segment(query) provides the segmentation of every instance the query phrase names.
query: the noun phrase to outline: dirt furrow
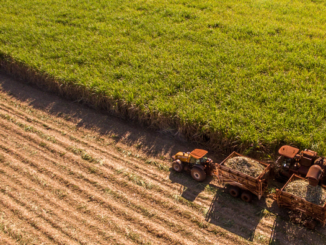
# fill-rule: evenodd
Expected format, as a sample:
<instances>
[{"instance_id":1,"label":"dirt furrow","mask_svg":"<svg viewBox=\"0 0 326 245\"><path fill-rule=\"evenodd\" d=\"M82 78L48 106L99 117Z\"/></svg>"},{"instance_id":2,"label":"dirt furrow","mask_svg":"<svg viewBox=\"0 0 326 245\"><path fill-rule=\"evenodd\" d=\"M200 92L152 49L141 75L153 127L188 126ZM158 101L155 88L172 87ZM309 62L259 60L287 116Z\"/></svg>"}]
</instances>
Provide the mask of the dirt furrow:
<instances>
[{"instance_id":1,"label":"dirt furrow","mask_svg":"<svg viewBox=\"0 0 326 245\"><path fill-rule=\"evenodd\" d=\"M0 244L7 245L15 245L19 243L17 242L10 237L6 237L8 236L4 233L0 234Z\"/></svg>"},{"instance_id":2,"label":"dirt furrow","mask_svg":"<svg viewBox=\"0 0 326 245\"><path fill-rule=\"evenodd\" d=\"M62 234L74 240L78 243L83 244L97 244L88 240L88 232L83 233L77 231L77 229L71 227L72 223L68 223L64 218L64 216L60 215L47 207L49 205L42 205L29 198L22 192L21 187L17 189L17 185L3 178L3 174L0 178L5 187L9 187L10 191L6 191L5 194L8 196L18 204L24 207L28 211L35 214L39 219L43 219L43 222L45 222L52 227ZM58 216L53 216L52 213Z\"/></svg>"},{"instance_id":3,"label":"dirt furrow","mask_svg":"<svg viewBox=\"0 0 326 245\"><path fill-rule=\"evenodd\" d=\"M127 160L122 162L120 161L119 165L127 167L131 169L144 178L148 181L152 181L156 185L161 187L161 189L169 188L165 191L171 192L170 197L174 198L174 196L178 194L179 190L177 186L172 184L166 180L167 175L162 175L161 172L159 176L156 171L151 169L148 165L146 166L137 159L132 159L132 161ZM95 153L100 152L100 157L106 156L110 158L114 158L118 160L123 157L120 153L111 154L113 153L107 154L106 150L100 146L97 141L94 144L84 141L80 138L78 138L78 134L75 134L75 130L68 132L74 135L74 137L70 136L70 140L72 140L77 144L82 144L84 148L86 145L97 152ZM200 208L200 204L204 204L209 207L210 202L213 197L209 198L205 197L206 201L199 196L194 203L188 202L186 200L182 200L189 206L195 207L197 202L197 208ZM52 132L51 135L54 135L60 141L64 142L66 140L62 138L62 131L59 134L59 129L56 129L55 125L47 123L51 126L49 128L47 124L47 129ZM26 115L22 114L20 118L23 119L26 117L33 121L33 122L43 126L42 121L39 121L34 117L30 115ZM10 107L7 112L12 111L18 113L15 108ZM94 152L88 148L88 153L89 151L91 156ZM61 131L66 127L61 127L60 129ZM116 163L111 167L116 167L117 165ZM103 167L107 166L104 162ZM70 129L73 126L69 126ZM68 151L67 147L65 147Z\"/></svg>"},{"instance_id":4,"label":"dirt furrow","mask_svg":"<svg viewBox=\"0 0 326 245\"><path fill-rule=\"evenodd\" d=\"M14 108L9 107L7 110L1 109L4 113L17 113L21 114L19 119L24 120L28 119L30 121L40 126L40 130L43 134L52 132L51 133L55 138L63 143L68 141L70 144L72 140L76 146L82 145L82 147L86 147L88 151L91 151L97 155L106 156L111 159L122 159L125 157L117 151L114 153L108 152L106 148L95 142L95 144L88 141L83 140L83 139L77 135L82 132L82 129L79 129L78 132L74 130L69 131L64 131L65 126L70 128L74 126L68 126L63 124L61 128L56 128L56 126L50 123L44 124L44 122L37 119L31 115L27 114L20 113ZM165 183L166 173L158 175L158 172L154 171L158 168L148 165L144 166L144 162L139 161L137 158L132 158L133 163L127 160L128 164L134 165L134 170L138 171L142 171L142 174L151 175L150 179L151 178L161 184L162 180ZM172 185L167 185L171 188L178 190ZM17 117L17 114L11 114L11 117ZM69 140L61 135L69 136ZM46 128L46 131L41 129ZM27 124L30 128L32 126ZM6 116L3 113L2 116Z\"/></svg>"},{"instance_id":5,"label":"dirt furrow","mask_svg":"<svg viewBox=\"0 0 326 245\"><path fill-rule=\"evenodd\" d=\"M67 237L56 229L50 225L37 215L32 212L31 212L21 205L21 203L17 202L5 193L0 192L0 204L5 207L12 211L14 213L21 219L27 222L30 226L34 227L39 231L45 236L47 236L51 241L52 239L55 243L62 244L79 244L75 241Z\"/></svg>"},{"instance_id":6,"label":"dirt furrow","mask_svg":"<svg viewBox=\"0 0 326 245\"><path fill-rule=\"evenodd\" d=\"M102 204L103 206L108 207L118 213L122 214L126 217L128 216L125 214L130 212L127 208L121 207L121 203L116 203L112 201L108 202L101 197L96 191L92 190L90 186L86 183L81 187L79 187L79 183L71 179L67 179L66 177L56 170L52 168L48 169L49 166L45 167L44 168L42 164L33 162L32 160L26 157L23 157L20 153L7 149L9 151L19 157L23 163L29 162L33 167L37 167L39 172L46 173L50 176L56 176L52 178L54 178L63 184L63 188L67 187L73 191L78 191L80 195L84 195L87 198L91 198L92 200ZM129 215L137 224L142 226L154 236L160 240L167 240L171 243L178 243L178 239L172 239L170 234L166 230L163 234L160 229L152 227L151 222L144 217L137 213L132 214L134 215ZM159 227L159 225L157 224L154 226ZM4 147L2 144L1 146L3 149Z\"/></svg>"},{"instance_id":7,"label":"dirt furrow","mask_svg":"<svg viewBox=\"0 0 326 245\"><path fill-rule=\"evenodd\" d=\"M61 203L72 207L78 211L80 211L78 214L78 218L83 219L78 223L86 223L84 224L92 223L91 226L98 228L97 224L93 224L92 220L96 220L104 223L104 229L107 229L105 233L110 232L107 230L111 230L119 229L123 235L126 231L117 225L117 223L122 224L126 227L131 225L129 224L125 223L120 219L112 219L108 216L104 216L102 210L99 209L98 205L93 205L89 199L83 199L71 192L63 193L62 192L56 193L57 191L62 190L62 186L54 181L51 181L51 179L44 178L40 175L41 176L35 177L38 173L34 170L29 168L29 166L20 166L19 162L9 156L5 157L15 164L6 164L6 172L4 169L2 174L6 174L7 169L10 168L15 172L14 176L21 177L15 182L32 190L33 190L34 194L39 195L41 198L43 194L45 197L44 199L48 201L48 198L54 194L59 195L59 199L61 198L63 199L58 201L53 205ZM137 234L129 234L130 236L134 236L133 241ZM120 240L116 234L114 234L119 241L123 241L123 239ZM137 243L143 244L140 239ZM131 240L125 243L130 244ZM51 199L49 202L51 203Z\"/></svg>"},{"instance_id":8,"label":"dirt furrow","mask_svg":"<svg viewBox=\"0 0 326 245\"><path fill-rule=\"evenodd\" d=\"M174 208L175 204L176 203L171 203L170 207L168 208ZM198 219L194 218L190 219L195 222L198 222ZM192 213L188 213L186 216L188 218L194 216L192 215L188 215ZM160 203L165 204L166 207L166 204L164 202L164 201ZM177 213L178 215L180 211L177 211ZM90 181L93 182L95 181ZM155 199L154 200L155 202Z\"/></svg>"},{"instance_id":9,"label":"dirt furrow","mask_svg":"<svg viewBox=\"0 0 326 245\"><path fill-rule=\"evenodd\" d=\"M43 133L46 132L50 133L58 138L63 142L68 140L60 136L69 136L69 140L81 145L89 150L93 149L93 151L95 150L97 155L98 154L106 156L110 158L120 159L124 157L117 149L114 153L112 151L108 152L107 149L103 145L103 141L101 145L100 143L101 141L97 140L93 143L94 139L105 138L102 136L92 137L87 141L78 135L81 133L84 135L88 135L92 132L83 132L86 130L81 128L77 130L71 130L71 127L75 129L74 124L68 125L64 123L60 124L60 128L56 125L46 120L46 125L40 118L39 120L40 115L37 117L31 114L23 113L15 108L1 103L2 107L6 107L6 109L2 108L3 113L11 113L12 116L19 117L21 120L26 121L33 122L33 125L37 123L40 127L38 128L46 128L46 131L43 130ZM149 168L155 170L158 169L150 165L144 165L144 160L140 161L140 160L136 158L132 158L133 162L129 164L137 163L137 167L144 167L143 169L144 173L148 172ZM158 172L153 172L153 176L155 176L157 181L161 180L165 181L164 177L166 177L166 173L158 175ZM120 148L110 144L111 148ZM172 185L168 186L172 188L176 188ZM110 142L114 142L112 139ZM170 167L170 164L167 165Z\"/></svg>"},{"instance_id":10,"label":"dirt furrow","mask_svg":"<svg viewBox=\"0 0 326 245\"><path fill-rule=\"evenodd\" d=\"M178 194L178 190L176 186L172 184L166 182L166 175L157 177L157 173L152 173L153 171L147 166L144 167L144 164L137 162L137 159L133 159L133 161L128 160L121 163L120 164L132 169L132 170L136 171L139 176L140 173L142 177L149 181L155 181L154 185L160 186L164 185L161 189L165 186L169 189L168 191L172 191L170 189L174 189L175 193L171 193L170 195L173 199L176 194ZM98 152L98 151L102 154L98 157L109 155L110 158L114 157L116 159L123 157L118 155L120 153L114 154L109 154L97 144L93 145L86 142L81 139L76 135L74 135L73 140L77 141L76 143L80 143L84 146L88 146ZM47 129L50 131L56 130L57 135L52 132L52 135L55 135L56 139L61 138L62 134L58 134L59 130L54 127L51 123L49 128L47 125ZM37 120L33 117L25 115L21 115L21 118L27 117L35 123L41 124L42 122ZM200 197L197 197L196 203L203 204L203 200L199 201ZM183 201L192 206L196 206L194 203ZM14 107L9 109L17 113ZM205 201L206 205L209 205L208 201ZM63 142L65 139L58 139ZM196 208L200 207L198 204ZM70 133L74 133L71 130ZM116 167L116 163L113 167ZM102 164L105 166L107 164ZM72 137L69 138L72 139ZM89 149L88 150L90 153Z\"/></svg>"},{"instance_id":11,"label":"dirt furrow","mask_svg":"<svg viewBox=\"0 0 326 245\"><path fill-rule=\"evenodd\" d=\"M186 220L190 218L192 218L189 220L196 224L200 226L204 226L204 227L206 226L201 223L204 222L204 218L198 217L197 218L193 217L194 213L193 215L191 211L186 214L185 213ZM180 209L175 207L175 203L171 203L169 207L170 211L172 209L176 209L177 215L181 214L180 213ZM163 201L160 203L166 206L165 201ZM213 231L216 233L219 233L215 231ZM202 222L198 221L201 220L202 220ZM206 233L205 238L207 235Z\"/></svg>"},{"instance_id":12,"label":"dirt furrow","mask_svg":"<svg viewBox=\"0 0 326 245\"><path fill-rule=\"evenodd\" d=\"M117 234L107 235L104 228L100 231L96 229L94 233L90 233L99 225L89 220L89 217L85 217L80 213L76 214L75 210L69 209L65 206L61 205L61 199L55 198L52 192L40 192L38 186L33 183L27 182L25 178L16 172L11 172L6 169L6 173L2 167L3 173L0 177L3 183L10 187L10 193L8 193L11 197L22 203L32 211L33 211L46 220L52 220L57 219L56 222L58 225L59 230L63 230L66 234L70 232L70 237L78 237L78 240L82 239L79 243L86 244L101 244L100 238L99 240L97 236L102 235L102 240L112 239L115 235L117 238ZM10 174L14 174L16 178L10 178ZM78 222L80 225L77 227L73 226ZM89 225L85 227L84 222ZM55 200L51 200L51 195L52 197ZM107 230L110 227L106 227Z\"/></svg>"},{"instance_id":13,"label":"dirt furrow","mask_svg":"<svg viewBox=\"0 0 326 245\"><path fill-rule=\"evenodd\" d=\"M17 217L17 215L10 210L0 204L0 228L1 232L0 237L2 238L10 244L48 244L53 243L32 227L27 223ZM6 243L0 243L1 244L8 244Z\"/></svg>"},{"instance_id":14,"label":"dirt furrow","mask_svg":"<svg viewBox=\"0 0 326 245\"><path fill-rule=\"evenodd\" d=\"M111 244L130 244L132 241L127 241L118 234L117 233L113 233L109 230L116 224L113 224L112 220L109 221L100 217L99 214L92 213L81 203L75 201L64 199L66 200L62 200L56 197L54 193L56 189L56 186L51 185L52 188L47 188L48 183L42 182L45 180L38 178L39 179L34 178L35 183L25 176L24 175L29 175L32 179L33 177L26 169L22 170L20 167L11 165L7 167L2 167L2 174L6 175L7 178L11 178L12 182L14 182L22 188L31 189L33 194L37 196L37 198L32 198L33 202L37 203L42 200L41 204L45 203L51 205L51 209L49 213L52 215L57 215L58 210L62 210L69 219L74 224L78 223L78 229L83 228L83 232L87 231L87 229L91 229L105 240L109 240ZM66 219L59 215L60 219ZM11 177L11 176L15 175L15 178ZM31 195L28 197L31 198Z\"/></svg>"},{"instance_id":15,"label":"dirt furrow","mask_svg":"<svg viewBox=\"0 0 326 245\"><path fill-rule=\"evenodd\" d=\"M98 200L92 193L86 192L81 188L77 185L76 186L77 182L71 183L66 182L60 175L59 172L46 171L46 169L38 166L32 162L26 159L21 156L15 155L16 158L19 158L17 162L19 164L24 164L19 168L22 173L24 168L38 175L39 179L43 180L48 183L48 187L51 188L53 187L52 192L55 192L64 193L65 197L65 200L70 197L74 197L73 202L77 204L83 204L81 205L87 204L90 208L86 210L92 210L97 212L93 218L98 216L105 215L109 218L113 218L115 224L123 224L120 228L123 232L127 232L127 237L129 237L133 240L138 240L140 244L146 244L149 239L149 235L143 232L141 226L143 222L130 222L135 221L135 217L129 212L125 209L120 210L119 204L112 204L111 200L106 202L102 200ZM130 232L122 227L130 227L134 226L135 229L131 230ZM29 176L26 176L37 183L38 181ZM44 173L49 174L44 176ZM150 241L154 244L156 242ZM80 208L84 208L83 206ZM117 216L118 218L114 218ZM9 153L13 154L12 152ZM142 235L144 238L143 240Z\"/></svg>"},{"instance_id":16,"label":"dirt furrow","mask_svg":"<svg viewBox=\"0 0 326 245\"><path fill-rule=\"evenodd\" d=\"M67 144L68 143L64 143L56 139L55 142L56 140L56 144L58 144L63 147L64 147L65 150L69 150L69 148ZM138 166L136 166L136 171L140 172L139 171L140 167ZM156 180L155 180L158 186L159 184L160 186L160 182ZM105 164L100 164L105 167L108 164L103 163ZM195 205L189 202L187 203L192 205L190 206L194 206ZM144 173L145 171L142 173L146 175L147 176L148 174L148 170L147 173ZM113 168L116 167L117 164L116 164L112 166ZM21 123L19 122L14 122L20 124L21 126ZM123 164L125 164L125 162L120 163ZM173 193L172 196L176 194L174 193ZM83 150L77 149L81 151ZM26 125L23 126L26 127ZM29 127L28 125L27 127Z\"/></svg>"},{"instance_id":17,"label":"dirt furrow","mask_svg":"<svg viewBox=\"0 0 326 245\"><path fill-rule=\"evenodd\" d=\"M199 222L196 220L195 218L195 222ZM189 213L187 216L189 217Z\"/></svg>"}]
</instances>

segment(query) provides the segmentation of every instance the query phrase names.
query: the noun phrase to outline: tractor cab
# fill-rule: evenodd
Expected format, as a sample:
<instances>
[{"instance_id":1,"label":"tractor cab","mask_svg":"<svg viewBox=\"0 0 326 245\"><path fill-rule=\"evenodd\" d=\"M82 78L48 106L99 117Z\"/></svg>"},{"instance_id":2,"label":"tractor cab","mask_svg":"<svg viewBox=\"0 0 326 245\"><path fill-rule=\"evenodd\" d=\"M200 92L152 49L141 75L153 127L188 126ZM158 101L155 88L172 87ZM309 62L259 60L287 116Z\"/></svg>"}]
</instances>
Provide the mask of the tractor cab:
<instances>
[{"instance_id":1,"label":"tractor cab","mask_svg":"<svg viewBox=\"0 0 326 245\"><path fill-rule=\"evenodd\" d=\"M179 152L173 156L172 157L173 160L179 160L184 163L187 163L192 165L199 164L204 164L208 161L210 160L210 159L206 157L208 151L203 150L199 149L196 149L191 152Z\"/></svg>"},{"instance_id":2,"label":"tractor cab","mask_svg":"<svg viewBox=\"0 0 326 245\"><path fill-rule=\"evenodd\" d=\"M176 172L180 172L184 171L189 172L191 173L192 177L198 181L203 181L206 177L207 174L210 174L211 169L213 165L213 161L209 158L206 157L208 151L200 149L196 149L191 152L179 152L173 156L172 157L173 162L172 167Z\"/></svg>"}]
</instances>

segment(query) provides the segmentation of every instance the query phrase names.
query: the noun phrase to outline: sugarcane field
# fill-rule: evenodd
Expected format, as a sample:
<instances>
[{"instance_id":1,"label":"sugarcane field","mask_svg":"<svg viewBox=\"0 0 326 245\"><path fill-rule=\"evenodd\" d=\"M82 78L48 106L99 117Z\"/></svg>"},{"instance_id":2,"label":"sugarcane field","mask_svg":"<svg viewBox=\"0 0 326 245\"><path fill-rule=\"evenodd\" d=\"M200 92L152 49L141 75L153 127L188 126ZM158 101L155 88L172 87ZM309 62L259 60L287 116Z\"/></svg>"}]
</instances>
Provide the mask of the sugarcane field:
<instances>
[{"instance_id":1,"label":"sugarcane field","mask_svg":"<svg viewBox=\"0 0 326 245\"><path fill-rule=\"evenodd\" d=\"M133 0L83 0L75 1L51 0L1 0L0 8L0 244L111 244L207 244L326 245L326 68L326 3L321 0L274 0L227 1L217 0Z\"/></svg>"}]
</instances>

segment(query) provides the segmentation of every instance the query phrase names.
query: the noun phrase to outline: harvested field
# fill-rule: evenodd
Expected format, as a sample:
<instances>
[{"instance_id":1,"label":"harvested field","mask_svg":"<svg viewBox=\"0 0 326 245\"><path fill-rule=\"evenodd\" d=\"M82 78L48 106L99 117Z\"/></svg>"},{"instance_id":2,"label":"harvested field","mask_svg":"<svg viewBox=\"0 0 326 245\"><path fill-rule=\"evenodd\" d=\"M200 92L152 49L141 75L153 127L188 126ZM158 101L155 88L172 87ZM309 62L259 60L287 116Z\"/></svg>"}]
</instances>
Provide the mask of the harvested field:
<instances>
[{"instance_id":1,"label":"harvested field","mask_svg":"<svg viewBox=\"0 0 326 245\"><path fill-rule=\"evenodd\" d=\"M326 240L326 230L322 227L313 232L287 222L286 215L282 213L271 199L256 201L251 205L230 197L214 180L199 184L186 175L170 172L170 162L168 158L177 151L185 151L197 147L163 132L148 131L120 120L103 115L81 105L63 100L55 96L16 82L4 76L0 77L0 244L7 244L292 244L324 244Z\"/></svg>"},{"instance_id":2,"label":"harvested field","mask_svg":"<svg viewBox=\"0 0 326 245\"><path fill-rule=\"evenodd\" d=\"M287 192L299 197L306 199L306 200L315 204L323 206L325 204L326 200L326 190L320 186L319 185L315 186L311 186L308 181L300 180L294 180L288 184L284 190Z\"/></svg>"},{"instance_id":3,"label":"harvested field","mask_svg":"<svg viewBox=\"0 0 326 245\"><path fill-rule=\"evenodd\" d=\"M226 166L241 172L255 178L259 176L263 171L265 168L265 166L264 166L257 161L254 160L246 157L238 156L240 157L234 157L227 160L224 164Z\"/></svg>"},{"instance_id":4,"label":"harvested field","mask_svg":"<svg viewBox=\"0 0 326 245\"><path fill-rule=\"evenodd\" d=\"M73 100L81 100L95 107L113 111L119 115L161 129L174 130L197 142L208 142L211 149L244 151L249 148L253 150L273 149L281 142L315 150L326 155L326 125L324 109L326 105L324 97L326 74L326 45L325 40L326 18L326 6L323 0L277 0L273 1L257 0L207 0L203 1L167 0L148 1L144 0L123 1L119 0L102 1L96 0L65 1L61 0L2 0L0 6L0 67L22 79L50 89Z\"/></svg>"}]
</instances>

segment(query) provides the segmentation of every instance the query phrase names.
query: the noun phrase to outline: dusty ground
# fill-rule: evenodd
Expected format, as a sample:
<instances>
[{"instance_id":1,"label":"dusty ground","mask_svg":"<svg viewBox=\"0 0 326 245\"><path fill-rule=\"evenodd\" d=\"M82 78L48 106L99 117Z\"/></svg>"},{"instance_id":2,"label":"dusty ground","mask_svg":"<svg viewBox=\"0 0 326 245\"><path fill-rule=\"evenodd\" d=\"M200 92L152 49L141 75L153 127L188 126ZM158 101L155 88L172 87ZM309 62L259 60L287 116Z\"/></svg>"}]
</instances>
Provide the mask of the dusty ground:
<instances>
[{"instance_id":1,"label":"dusty ground","mask_svg":"<svg viewBox=\"0 0 326 245\"><path fill-rule=\"evenodd\" d=\"M0 244L7 244L326 244L326 229L321 227L313 232L289 222L287 212L279 209L273 199L254 200L251 205L232 198L213 180L208 180L204 183L198 184L185 174L177 174L170 170L170 155L179 151L187 151L199 146L187 142L168 131L156 132L100 113L79 104L61 99L53 95L0 75ZM214 160L221 160L224 156L213 156Z\"/></svg>"}]
</instances>

